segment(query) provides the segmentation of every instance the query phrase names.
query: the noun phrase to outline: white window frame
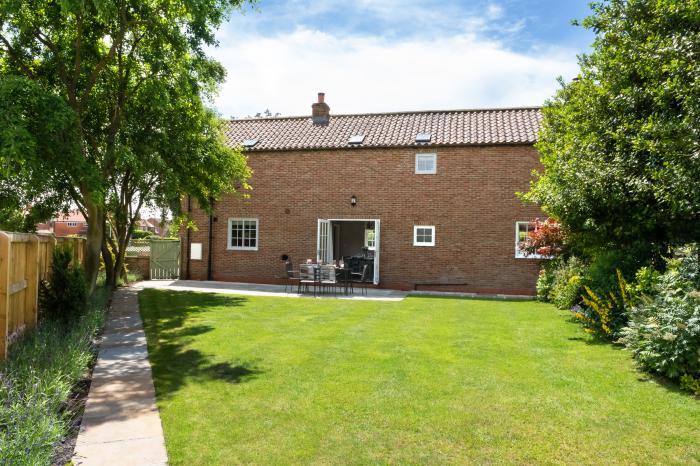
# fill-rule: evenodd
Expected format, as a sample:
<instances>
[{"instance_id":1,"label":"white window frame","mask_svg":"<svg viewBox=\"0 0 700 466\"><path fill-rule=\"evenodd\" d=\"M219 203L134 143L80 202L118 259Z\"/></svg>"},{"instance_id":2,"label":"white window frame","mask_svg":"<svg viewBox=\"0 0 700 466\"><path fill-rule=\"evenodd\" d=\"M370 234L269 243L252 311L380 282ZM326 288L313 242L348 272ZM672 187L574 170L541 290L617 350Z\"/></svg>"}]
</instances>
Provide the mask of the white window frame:
<instances>
[{"instance_id":1,"label":"white window frame","mask_svg":"<svg viewBox=\"0 0 700 466\"><path fill-rule=\"evenodd\" d=\"M525 223L528 227L533 222L529 221L515 221L515 258L522 259L541 259L547 257L540 254L527 254L519 248L520 240L520 235L519 237L520 229L520 225Z\"/></svg>"},{"instance_id":2,"label":"white window frame","mask_svg":"<svg viewBox=\"0 0 700 466\"><path fill-rule=\"evenodd\" d=\"M230 250L253 251L257 251L259 246L260 237L259 233L259 222L258 218L243 218L236 217L228 219L227 232L227 249ZM256 235L255 240L255 246L233 246L232 235L232 226L234 222L240 222L240 221L244 222L244 227L246 222L254 222Z\"/></svg>"},{"instance_id":3,"label":"white window frame","mask_svg":"<svg viewBox=\"0 0 700 466\"><path fill-rule=\"evenodd\" d=\"M436 174L437 168L437 153L417 153L415 156L415 174ZM419 160L426 159L429 158L432 160L432 169L419 169Z\"/></svg>"},{"instance_id":4,"label":"white window frame","mask_svg":"<svg viewBox=\"0 0 700 466\"><path fill-rule=\"evenodd\" d=\"M66 223L68 227L77 227L79 222L71 221L66 222Z\"/></svg>"},{"instance_id":5,"label":"white window frame","mask_svg":"<svg viewBox=\"0 0 700 466\"><path fill-rule=\"evenodd\" d=\"M414 225L413 236L413 245L423 247L430 247L435 246L435 225ZM418 242L418 229L431 229L431 240L433 241L427 242Z\"/></svg>"},{"instance_id":6,"label":"white window frame","mask_svg":"<svg viewBox=\"0 0 700 466\"><path fill-rule=\"evenodd\" d=\"M373 229L367 229L366 227L364 235L364 247L368 248L370 250L375 250L376 248L376 231ZM372 241L373 244L370 247L369 243L368 234L370 232L374 232L375 237Z\"/></svg>"}]
</instances>

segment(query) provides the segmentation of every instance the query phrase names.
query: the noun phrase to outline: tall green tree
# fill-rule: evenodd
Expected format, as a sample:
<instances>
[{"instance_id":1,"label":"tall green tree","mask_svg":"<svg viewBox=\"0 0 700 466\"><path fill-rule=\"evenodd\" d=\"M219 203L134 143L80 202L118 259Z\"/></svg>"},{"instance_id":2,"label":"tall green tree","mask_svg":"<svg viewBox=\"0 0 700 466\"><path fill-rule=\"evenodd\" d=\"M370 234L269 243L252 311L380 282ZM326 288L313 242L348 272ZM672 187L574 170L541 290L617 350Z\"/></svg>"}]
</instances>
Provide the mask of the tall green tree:
<instances>
[{"instance_id":1,"label":"tall green tree","mask_svg":"<svg viewBox=\"0 0 700 466\"><path fill-rule=\"evenodd\" d=\"M226 74L221 66L205 54L205 47L216 45L214 32L232 10L242 6L245 0L14 0L4 0L0 5L0 77L20 76L33 82L47 95L60 97L75 116L74 127L77 150L70 146L70 169L62 171L47 158L41 166L24 161L29 170L50 170L56 183L46 191L66 192L88 221L86 273L93 288L101 255L111 261L108 248L104 247L107 219L112 221L118 234L115 243L118 263L133 226L134 213L140 202L172 201L183 193L191 195L206 207L210 199L245 182L248 173L242 154L224 147L218 121L204 105Z\"/></svg>"},{"instance_id":2,"label":"tall green tree","mask_svg":"<svg viewBox=\"0 0 700 466\"><path fill-rule=\"evenodd\" d=\"M574 82L564 83L554 98L546 103L543 110L544 118L537 146L545 172L536 178L525 198L540 204L546 212L560 220L571 234L571 238L586 248L620 248L648 258L657 257L675 244L700 240L700 0L611 0L592 4L593 14L581 23L596 33L592 53L579 57L580 75Z\"/></svg>"},{"instance_id":3,"label":"tall green tree","mask_svg":"<svg viewBox=\"0 0 700 466\"><path fill-rule=\"evenodd\" d=\"M0 80L0 229L12 231L34 231L36 223L46 221L69 204L69 196L56 173L71 168L72 160L79 154L75 128L76 116L61 97L48 93L37 83L22 77L10 76Z\"/></svg>"}]
</instances>

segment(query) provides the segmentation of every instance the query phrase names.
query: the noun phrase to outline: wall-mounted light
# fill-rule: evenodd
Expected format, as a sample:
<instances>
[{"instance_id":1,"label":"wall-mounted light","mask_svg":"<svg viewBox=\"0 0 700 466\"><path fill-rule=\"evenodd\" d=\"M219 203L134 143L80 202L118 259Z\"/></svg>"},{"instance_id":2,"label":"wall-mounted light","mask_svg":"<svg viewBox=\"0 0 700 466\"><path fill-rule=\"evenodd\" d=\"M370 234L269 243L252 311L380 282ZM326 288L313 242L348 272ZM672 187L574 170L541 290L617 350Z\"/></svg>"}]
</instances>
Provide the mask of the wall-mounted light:
<instances>
[{"instance_id":1,"label":"wall-mounted light","mask_svg":"<svg viewBox=\"0 0 700 466\"><path fill-rule=\"evenodd\" d=\"M350 201L352 207L355 207L357 203L357 196L353 194Z\"/></svg>"}]
</instances>

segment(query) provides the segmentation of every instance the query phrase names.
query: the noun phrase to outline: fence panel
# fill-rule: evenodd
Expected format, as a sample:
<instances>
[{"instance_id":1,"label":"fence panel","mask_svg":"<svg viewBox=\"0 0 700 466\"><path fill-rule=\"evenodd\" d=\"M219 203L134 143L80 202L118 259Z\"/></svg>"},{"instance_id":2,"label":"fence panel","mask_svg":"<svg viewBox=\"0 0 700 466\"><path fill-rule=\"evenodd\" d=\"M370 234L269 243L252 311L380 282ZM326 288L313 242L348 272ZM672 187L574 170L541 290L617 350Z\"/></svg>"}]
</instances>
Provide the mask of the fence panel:
<instances>
[{"instance_id":1,"label":"fence panel","mask_svg":"<svg viewBox=\"0 0 700 466\"><path fill-rule=\"evenodd\" d=\"M37 322L39 288L41 281L48 277L53 250L57 244L70 245L73 251L74 263L82 263L85 255L85 238L56 238L52 235L38 235L19 233L0 232L0 359L6 358L9 344L25 331L34 327Z\"/></svg>"}]
</instances>

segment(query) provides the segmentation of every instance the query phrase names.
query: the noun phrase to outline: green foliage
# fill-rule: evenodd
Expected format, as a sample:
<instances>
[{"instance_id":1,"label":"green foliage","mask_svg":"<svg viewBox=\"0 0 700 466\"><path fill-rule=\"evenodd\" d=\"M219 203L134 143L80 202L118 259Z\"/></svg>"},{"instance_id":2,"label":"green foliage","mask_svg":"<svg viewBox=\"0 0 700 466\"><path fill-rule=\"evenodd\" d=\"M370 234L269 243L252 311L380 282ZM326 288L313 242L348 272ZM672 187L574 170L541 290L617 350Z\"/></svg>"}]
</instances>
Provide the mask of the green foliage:
<instances>
[{"instance_id":1,"label":"green foliage","mask_svg":"<svg viewBox=\"0 0 700 466\"><path fill-rule=\"evenodd\" d=\"M570 309L575 305L581 302L581 297L584 291L583 277L586 270L584 263L579 259L572 256L571 258L552 261L551 267L551 271L546 273L551 276L545 280L551 280L551 284L548 293L548 298L558 309Z\"/></svg>"},{"instance_id":2,"label":"green foliage","mask_svg":"<svg viewBox=\"0 0 700 466\"><path fill-rule=\"evenodd\" d=\"M134 230L132 233L131 238L134 239L145 239L149 238L154 235L153 234L152 232L143 230Z\"/></svg>"},{"instance_id":3,"label":"green foliage","mask_svg":"<svg viewBox=\"0 0 700 466\"><path fill-rule=\"evenodd\" d=\"M629 325L622 330L620 339L633 353L635 358L644 369L661 374L672 379L678 379L685 374L696 379L700 377L700 285L697 252L693 249L685 251L682 257L671 261L666 272L659 278L656 287L657 294L651 299L643 300L629 311ZM686 378L687 383L692 383Z\"/></svg>"},{"instance_id":4,"label":"green foliage","mask_svg":"<svg viewBox=\"0 0 700 466\"><path fill-rule=\"evenodd\" d=\"M84 376L86 369L96 356L96 350L93 339L103 324L106 314L107 292L102 289L92 297L88 309L70 325L57 320L44 320L36 330L29 333L11 346L9 359L0 366L0 464L17 465L42 465L51 464L55 446L68 434L71 416L75 415L67 401L75 385Z\"/></svg>"},{"instance_id":5,"label":"green foliage","mask_svg":"<svg viewBox=\"0 0 700 466\"><path fill-rule=\"evenodd\" d=\"M170 1L130 0L72 1L38 0L29 6L19 1L0 2L0 82L9 84L0 90L0 156L13 161L6 173L0 172L0 198L4 185L15 200L26 196L12 179L19 170L37 177L37 189L45 197L53 193L64 193L88 215L88 242L85 268L91 287L95 284L106 220L114 227L116 260L114 277L118 276L129 233L142 205L170 206L186 193L206 209L219 194L245 188L249 172L244 155L224 145L221 120L205 106L226 74L221 65L204 53L207 47L216 46L214 31L234 9L249 3L245 0Z\"/></svg>"},{"instance_id":6,"label":"green foliage","mask_svg":"<svg viewBox=\"0 0 700 466\"><path fill-rule=\"evenodd\" d=\"M537 300L544 302L548 302L551 300L550 296L552 288L554 284L555 278L553 268L550 263L543 266L539 273L538 279L536 285Z\"/></svg>"},{"instance_id":7,"label":"green foliage","mask_svg":"<svg viewBox=\"0 0 700 466\"><path fill-rule=\"evenodd\" d=\"M42 318L59 320L65 322L73 320L83 313L86 303L87 287L84 272L81 266L72 263L73 256L71 247L56 247L53 252L51 270L48 280L43 282L40 287L39 306L39 313Z\"/></svg>"},{"instance_id":8,"label":"green foliage","mask_svg":"<svg viewBox=\"0 0 700 466\"><path fill-rule=\"evenodd\" d=\"M588 332L600 337L610 338L617 334L622 327L627 323L627 313L631 303L628 291L628 285L619 268L616 272L617 290L599 294L586 285L584 288L586 293L582 298L582 306L576 310L575 318L580 321Z\"/></svg>"},{"instance_id":9,"label":"green foliage","mask_svg":"<svg viewBox=\"0 0 700 466\"><path fill-rule=\"evenodd\" d=\"M688 374L684 374L684 375L680 377L680 385L682 389L689 391L697 396L700 396L700 378L695 378Z\"/></svg>"},{"instance_id":10,"label":"green foliage","mask_svg":"<svg viewBox=\"0 0 700 466\"><path fill-rule=\"evenodd\" d=\"M562 87L543 109L544 118L537 146L545 172L533 182L526 199L540 204L547 213L562 222L574 243L581 248L608 248L632 253L641 260L659 259L669 246L700 240L700 131L700 96L698 92L700 80L700 2L696 0L612 0L593 4L594 14L583 21L583 26L596 33L593 53L579 57L580 74L576 82L562 83Z\"/></svg>"},{"instance_id":11,"label":"green foliage","mask_svg":"<svg viewBox=\"0 0 700 466\"><path fill-rule=\"evenodd\" d=\"M38 83L27 78L15 76L3 76L0 80L0 229L10 231L33 231L35 224L49 219L68 202L67 188L54 177L54 171L72 170L80 163L75 129L76 125L75 114L62 99L48 91Z\"/></svg>"}]
</instances>

